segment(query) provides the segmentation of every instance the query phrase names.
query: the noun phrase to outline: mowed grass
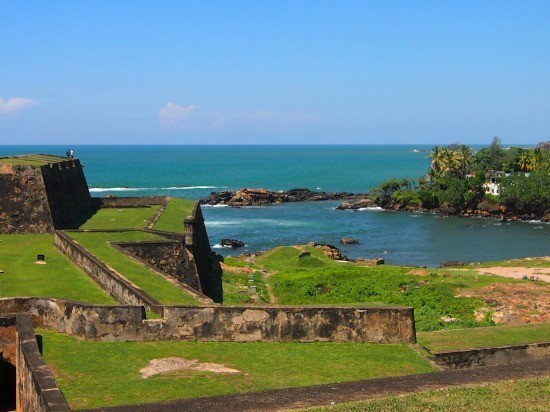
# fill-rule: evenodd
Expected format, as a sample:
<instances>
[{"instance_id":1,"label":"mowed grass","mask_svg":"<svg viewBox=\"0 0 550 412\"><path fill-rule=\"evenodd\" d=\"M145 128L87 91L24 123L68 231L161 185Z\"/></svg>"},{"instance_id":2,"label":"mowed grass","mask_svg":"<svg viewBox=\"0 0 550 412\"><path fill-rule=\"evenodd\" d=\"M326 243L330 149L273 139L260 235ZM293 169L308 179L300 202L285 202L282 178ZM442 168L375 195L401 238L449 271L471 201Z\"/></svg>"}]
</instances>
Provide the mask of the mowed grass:
<instances>
[{"instance_id":1,"label":"mowed grass","mask_svg":"<svg viewBox=\"0 0 550 412\"><path fill-rule=\"evenodd\" d=\"M0 163L15 165L43 166L52 163L57 163L69 160L68 158L58 156L50 155L34 154L32 155L25 155L6 157L0 157Z\"/></svg>"},{"instance_id":2,"label":"mowed grass","mask_svg":"<svg viewBox=\"0 0 550 412\"><path fill-rule=\"evenodd\" d=\"M82 341L72 337L45 330L38 330L43 337L43 356L53 371L59 385L70 405L75 409L163 401L167 400L284 388L416 373L428 373L434 370L430 363L406 345L390 344L342 343L285 343L261 342L253 343L165 341L149 342L104 342ZM139 372L152 360L167 357L179 357L223 365L241 371L235 374L220 374L198 371L178 371L143 379Z\"/></svg>"},{"instance_id":3,"label":"mowed grass","mask_svg":"<svg viewBox=\"0 0 550 412\"><path fill-rule=\"evenodd\" d=\"M514 381L505 381L480 385L419 392L416 393L358 402L352 402L318 408L310 408L303 411L311 412L414 412L421 411L444 412L453 411L476 412L510 412L514 411L535 412L548 412L550 403L550 378L545 377L533 379L525 379Z\"/></svg>"},{"instance_id":4,"label":"mowed grass","mask_svg":"<svg viewBox=\"0 0 550 412\"><path fill-rule=\"evenodd\" d=\"M417 338L418 342L433 352L473 349L477 348L513 345L550 341L550 324L534 324L530 325L512 325L483 328L477 328L465 330L445 330L429 332L417 332Z\"/></svg>"},{"instance_id":5,"label":"mowed grass","mask_svg":"<svg viewBox=\"0 0 550 412\"><path fill-rule=\"evenodd\" d=\"M136 261L122 254L110 246L109 242L137 241L154 240L160 240L164 239L154 234L138 231L131 231L127 232L71 232L68 234L89 251L143 290L148 294L163 304L168 305L199 305L200 303L190 295L174 286L162 277L143 266Z\"/></svg>"},{"instance_id":6,"label":"mowed grass","mask_svg":"<svg viewBox=\"0 0 550 412\"><path fill-rule=\"evenodd\" d=\"M81 229L140 229L144 227L148 221L158 209L159 206L152 206L154 207L131 208L100 208L86 223L81 226Z\"/></svg>"},{"instance_id":7,"label":"mowed grass","mask_svg":"<svg viewBox=\"0 0 550 412\"><path fill-rule=\"evenodd\" d=\"M0 297L35 296L59 298L97 304L117 304L114 300L106 293L88 276L65 256L57 250L53 243L55 237L50 234L28 234L24 235L0 235L0 269L4 271L0 276ZM46 264L36 264L37 254L44 254Z\"/></svg>"},{"instance_id":8,"label":"mowed grass","mask_svg":"<svg viewBox=\"0 0 550 412\"><path fill-rule=\"evenodd\" d=\"M179 233L183 233L184 229L184 220L191 214L196 202L192 200L173 197L170 201L154 226L155 230L165 231Z\"/></svg>"}]
</instances>

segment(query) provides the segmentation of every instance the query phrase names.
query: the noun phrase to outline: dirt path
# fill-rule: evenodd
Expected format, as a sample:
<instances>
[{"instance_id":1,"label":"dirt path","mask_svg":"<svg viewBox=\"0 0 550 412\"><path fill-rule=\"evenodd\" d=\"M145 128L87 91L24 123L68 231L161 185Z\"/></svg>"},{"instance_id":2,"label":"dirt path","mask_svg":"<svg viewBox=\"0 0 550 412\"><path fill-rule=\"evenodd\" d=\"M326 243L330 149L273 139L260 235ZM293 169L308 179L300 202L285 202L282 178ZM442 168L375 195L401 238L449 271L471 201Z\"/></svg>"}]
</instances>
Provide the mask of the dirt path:
<instances>
[{"instance_id":1,"label":"dirt path","mask_svg":"<svg viewBox=\"0 0 550 412\"><path fill-rule=\"evenodd\" d=\"M388 396L457 386L472 385L503 380L550 376L550 358L545 358L533 361L514 364L492 366L468 369L442 371L431 373L333 384L312 386L243 394L190 399L144 405L138 405L98 409L92 411L130 412L140 412L197 411L281 411L316 406L321 406L350 401L357 401Z\"/></svg>"},{"instance_id":2,"label":"dirt path","mask_svg":"<svg viewBox=\"0 0 550 412\"><path fill-rule=\"evenodd\" d=\"M546 282L550 283L550 267L534 267L530 268L522 267L491 267L489 268L481 268L477 269L477 273L484 274L495 275L517 279L523 279L525 275L530 279L535 279Z\"/></svg>"}]
</instances>

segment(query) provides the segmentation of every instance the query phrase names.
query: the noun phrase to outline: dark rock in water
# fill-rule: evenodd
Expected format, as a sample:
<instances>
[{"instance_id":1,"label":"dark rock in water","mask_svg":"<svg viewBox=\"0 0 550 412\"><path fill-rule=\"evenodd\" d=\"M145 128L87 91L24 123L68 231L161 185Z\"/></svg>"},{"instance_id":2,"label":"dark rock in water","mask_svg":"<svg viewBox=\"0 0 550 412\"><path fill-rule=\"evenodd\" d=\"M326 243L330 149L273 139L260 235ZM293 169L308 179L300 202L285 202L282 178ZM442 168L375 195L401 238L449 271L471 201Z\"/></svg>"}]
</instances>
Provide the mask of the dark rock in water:
<instances>
[{"instance_id":1,"label":"dark rock in water","mask_svg":"<svg viewBox=\"0 0 550 412\"><path fill-rule=\"evenodd\" d=\"M222 239L221 243L222 247L231 248L237 248L244 247L245 245L243 241L232 239Z\"/></svg>"},{"instance_id":2,"label":"dark rock in water","mask_svg":"<svg viewBox=\"0 0 550 412\"><path fill-rule=\"evenodd\" d=\"M342 244L359 244L359 242L358 240L347 237L345 237L340 240L341 245Z\"/></svg>"},{"instance_id":3,"label":"dark rock in water","mask_svg":"<svg viewBox=\"0 0 550 412\"><path fill-rule=\"evenodd\" d=\"M451 215L456 215L459 211L455 207L451 206L448 206L444 205L446 206L441 206L440 208L432 210L436 213L442 215L450 216Z\"/></svg>"},{"instance_id":4,"label":"dark rock in water","mask_svg":"<svg viewBox=\"0 0 550 412\"><path fill-rule=\"evenodd\" d=\"M369 198L361 198L363 199L358 199L353 201L345 202L336 207L337 210L356 210L369 207L374 207L376 206L375 201Z\"/></svg>"},{"instance_id":5,"label":"dark rock in water","mask_svg":"<svg viewBox=\"0 0 550 412\"><path fill-rule=\"evenodd\" d=\"M313 201L346 199L362 197L366 195L356 195L346 192L316 192L303 188L286 191L270 191L262 188L254 189L243 188L236 191L232 190L217 192L213 192L206 198L199 201L203 204L213 205L222 204L235 207L242 206L257 206L277 203Z\"/></svg>"}]
</instances>

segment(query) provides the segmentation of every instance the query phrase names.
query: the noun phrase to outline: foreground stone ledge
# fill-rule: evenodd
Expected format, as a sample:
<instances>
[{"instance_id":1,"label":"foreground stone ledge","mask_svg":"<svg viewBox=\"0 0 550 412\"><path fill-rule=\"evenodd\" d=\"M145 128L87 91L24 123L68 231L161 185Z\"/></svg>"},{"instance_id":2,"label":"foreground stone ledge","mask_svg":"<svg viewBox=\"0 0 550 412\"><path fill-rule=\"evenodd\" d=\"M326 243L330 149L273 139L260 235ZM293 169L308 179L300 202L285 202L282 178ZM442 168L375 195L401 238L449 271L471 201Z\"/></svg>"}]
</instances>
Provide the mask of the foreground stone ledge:
<instances>
[{"instance_id":1,"label":"foreground stone ledge","mask_svg":"<svg viewBox=\"0 0 550 412\"><path fill-rule=\"evenodd\" d=\"M0 313L24 312L29 314L35 324L60 332L87 339L112 340L189 340L241 342L248 341L289 341L310 342L321 341L344 342L411 343L416 341L413 309L406 307L372 307L352 308L348 307L248 306L161 306L162 319L146 319L144 306L114 306L94 305L57 299L41 298L0 298Z\"/></svg>"},{"instance_id":2,"label":"foreground stone ledge","mask_svg":"<svg viewBox=\"0 0 550 412\"><path fill-rule=\"evenodd\" d=\"M39 412L60 411L71 411L50 370L42 358L39 350L34 331L29 315L25 314L16 314L17 341L17 351L16 402L18 411L34 411Z\"/></svg>"}]
</instances>

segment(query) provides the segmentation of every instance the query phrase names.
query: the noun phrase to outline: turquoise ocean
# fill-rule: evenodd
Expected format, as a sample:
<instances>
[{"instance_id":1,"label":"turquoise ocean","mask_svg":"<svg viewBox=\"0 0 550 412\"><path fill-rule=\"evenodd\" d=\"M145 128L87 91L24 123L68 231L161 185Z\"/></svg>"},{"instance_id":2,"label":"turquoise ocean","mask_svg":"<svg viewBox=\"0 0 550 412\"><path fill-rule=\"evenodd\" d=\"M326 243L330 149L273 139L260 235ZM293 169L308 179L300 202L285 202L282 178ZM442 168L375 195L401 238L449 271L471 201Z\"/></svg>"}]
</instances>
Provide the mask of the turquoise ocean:
<instances>
[{"instance_id":1,"label":"turquoise ocean","mask_svg":"<svg viewBox=\"0 0 550 412\"><path fill-rule=\"evenodd\" d=\"M92 196L102 197L108 194L119 196L167 195L196 199L206 197L210 192L248 187L281 190L300 188L322 191L345 191L362 194L388 178L417 178L426 174L430 162L428 156L431 146L413 145L366 145L362 146L74 146L75 154L81 161ZM333 210L340 202L306 202L256 207L233 208L223 207L203 207L210 242L216 251L224 255L265 250L278 245L301 244L312 241L332 244L339 247L351 258L363 257L367 258L382 257L387 263L426 266L437 266L446 261L454 260L471 262L550 255L550 225L536 221L503 223L495 219L444 217L428 214L385 211L375 208L354 212ZM65 155L67 146L0 146L0 156L18 154L41 153ZM222 238L241 239L247 247L236 250L221 249L219 245ZM339 245L341 237L351 237L360 241L358 245Z\"/></svg>"}]
</instances>

